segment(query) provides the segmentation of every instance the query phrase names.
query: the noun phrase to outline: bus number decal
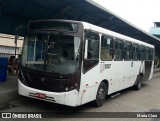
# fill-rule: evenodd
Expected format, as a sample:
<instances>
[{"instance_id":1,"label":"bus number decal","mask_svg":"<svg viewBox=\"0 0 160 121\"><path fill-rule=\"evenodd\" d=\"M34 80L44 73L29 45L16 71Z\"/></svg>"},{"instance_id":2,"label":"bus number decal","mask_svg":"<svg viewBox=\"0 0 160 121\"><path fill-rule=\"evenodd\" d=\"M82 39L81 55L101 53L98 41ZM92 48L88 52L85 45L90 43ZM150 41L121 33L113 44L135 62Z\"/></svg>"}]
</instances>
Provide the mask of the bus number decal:
<instances>
[{"instance_id":1,"label":"bus number decal","mask_svg":"<svg viewBox=\"0 0 160 121\"><path fill-rule=\"evenodd\" d=\"M100 69L100 73L102 73L105 69L109 69L111 66L111 64L101 64Z\"/></svg>"}]
</instances>

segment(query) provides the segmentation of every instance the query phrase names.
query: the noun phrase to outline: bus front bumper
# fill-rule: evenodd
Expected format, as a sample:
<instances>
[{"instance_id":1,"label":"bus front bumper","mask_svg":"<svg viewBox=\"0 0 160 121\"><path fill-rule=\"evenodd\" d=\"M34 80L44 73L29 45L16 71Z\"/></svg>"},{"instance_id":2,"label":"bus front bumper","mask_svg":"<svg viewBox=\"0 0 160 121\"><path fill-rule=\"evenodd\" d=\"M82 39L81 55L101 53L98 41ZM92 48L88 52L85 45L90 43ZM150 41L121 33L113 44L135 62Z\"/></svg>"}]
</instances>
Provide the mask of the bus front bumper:
<instances>
[{"instance_id":1,"label":"bus front bumper","mask_svg":"<svg viewBox=\"0 0 160 121\"><path fill-rule=\"evenodd\" d=\"M72 107L78 106L78 92L77 90L73 90L68 92L63 92L57 93L59 92L54 92L44 91L36 89L26 86L23 84L18 80L18 92L20 95L28 97L37 99L46 101L55 103L60 104L66 105L69 106L74 106Z\"/></svg>"}]
</instances>

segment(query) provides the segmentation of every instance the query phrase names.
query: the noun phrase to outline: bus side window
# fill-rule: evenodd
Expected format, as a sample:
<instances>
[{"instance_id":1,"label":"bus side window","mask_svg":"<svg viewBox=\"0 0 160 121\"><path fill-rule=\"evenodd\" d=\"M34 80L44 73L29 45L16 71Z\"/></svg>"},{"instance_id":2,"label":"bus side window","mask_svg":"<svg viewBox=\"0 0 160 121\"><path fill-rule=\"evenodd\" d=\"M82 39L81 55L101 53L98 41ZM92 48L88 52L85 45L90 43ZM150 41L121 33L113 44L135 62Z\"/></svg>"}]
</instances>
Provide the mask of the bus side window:
<instances>
[{"instance_id":1,"label":"bus side window","mask_svg":"<svg viewBox=\"0 0 160 121\"><path fill-rule=\"evenodd\" d=\"M133 53L132 51L133 56L131 57L133 57L133 61L137 61L138 60L138 56L139 46L137 44L133 44L132 47L132 49Z\"/></svg>"},{"instance_id":2,"label":"bus side window","mask_svg":"<svg viewBox=\"0 0 160 121\"><path fill-rule=\"evenodd\" d=\"M127 61L131 60L132 58L131 47L132 49L132 43L128 42L125 42L124 47L124 60Z\"/></svg>"},{"instance_id":3,"label":"bus side window","mask_svg":"<svg viewBox=\"0 0 160 121\"><path fill-rule=\"evenodd\" d=\"M113 38L111 37L106 36L102 36L101 47L101 59L104 60L113 60Z\"/></svg>"},{"instance_id":4,"label":"bus side window","mask_svg":"<svg viewBox=\"0 0 160 121\"><path fill-rule=\"evenodd\" d=\"M140 46L139 53L140 51L140 59L142 62L145 58L144 54L145 56L145 47L144 46Z\"/></svg>"},{"instance_id":5,"label":"bus side window","mask_svg":"<svg viewBox=\"0 0 160 121\"><path fill-rule=\"evenodd\" d=\"M153 57L154 53L154 49L150 49L149 52L150 50L149 55L149 60L151 60L151 61L155 59L153 59L154 55Z\"/></svg>"},{"instance_id":6,"label":"bus side window","mask_svg":"<svg viewBox=\"0 0 160 121\"><path fill-rule=\"evenodd\" d=\"M145 60L149 60L149 48L147 46L145 49Z\"/></svg>"},{"instance_id":7,"label":"bus side window","mask_svg":"<svg viewBox=\"0 0 160 121\"><path fill-rule=\"evenodd\" d=\"M123 60L123 54L124 42L121 40L116 39L115 42L115 51L114 56L115 54L115 60Z\"/></svg>"},{"instance_id":8,"label":"bus side window","mask_svg":"<svg viewBox=\"0 0 160 121\"><path fill-rule=\"evenodd\" d=\"M142 51L141 53L142 49L142 46L139 46L139 51L138 49L139 56L138 57L141 62L142 60Z\"/></svg>"}]
</instances>

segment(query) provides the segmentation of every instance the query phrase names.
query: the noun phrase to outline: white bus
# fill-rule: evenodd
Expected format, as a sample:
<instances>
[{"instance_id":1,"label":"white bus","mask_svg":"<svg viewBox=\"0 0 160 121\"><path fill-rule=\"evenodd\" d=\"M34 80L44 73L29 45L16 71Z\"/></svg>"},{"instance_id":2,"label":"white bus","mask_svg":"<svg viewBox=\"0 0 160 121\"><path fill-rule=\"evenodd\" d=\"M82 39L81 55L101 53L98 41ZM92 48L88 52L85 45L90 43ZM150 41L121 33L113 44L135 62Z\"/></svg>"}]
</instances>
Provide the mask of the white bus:
<instances>
[{"instance_id":1,"label":"white bus","mask_svg":"<svg viewBox=\"0 0 160 121\"><path fill-rule=\"evenodd\" d=\"M102 106L105 101L106 96L118 91L122 90L126 88L134 86L136 89L140 89L143 82L145 82L151 79L153 74L154 56L154 46L143 42L111 31L85 22L65 20L39 20L35 21L30 21L25 38L23 47L22 51L22 58L19 75L19 94L28 97L51 102L75 107L89 102L93 101L97 107Z\"/></svg>"}]
</instances>

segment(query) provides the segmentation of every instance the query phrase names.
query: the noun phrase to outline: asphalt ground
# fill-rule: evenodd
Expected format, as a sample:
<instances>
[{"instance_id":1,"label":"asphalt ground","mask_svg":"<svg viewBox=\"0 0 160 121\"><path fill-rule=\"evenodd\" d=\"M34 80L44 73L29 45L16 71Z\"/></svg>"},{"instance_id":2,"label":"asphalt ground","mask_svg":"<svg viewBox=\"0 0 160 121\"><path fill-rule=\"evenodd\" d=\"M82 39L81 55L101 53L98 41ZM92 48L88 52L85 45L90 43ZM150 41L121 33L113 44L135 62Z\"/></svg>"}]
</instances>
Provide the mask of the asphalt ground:
<instances>
[{"instance_id":1,"label":"asphalt ground","mask_svg":"<svg viewBox=\"0 0 160 121\"><path fill-rule=\"evenodd\" d=\"M19 97L21 98L7 103L6 107L6 110L5 108L1 110L0 111L3 112L9 112L16 113L14 112L24 113L28 112L39 113L49 113L52 118L32 119L0 119L0 121L21 120L26 121L24 120L42 121L40 120L47 121L90 121L142 121L160 121L160 118L129 118L126 116L128 118L120 118L122 113L122 115L127 115L131 114L126 112L130 112L142 112L160 112L160 72L154 73L153 77L150 81L143 85L141 90L137 91L132 88L126 89L117 93L113 95L108 96L105 103L102 107L98 108L93 107L92 103L90 103L74 108L70 107L46 102L28 98L24 97ZM104 118L109 114L105 112L118 112L112 114L112 118ZM57 118L56 116L58 116L56 112L60 113L61 118ZM67 112L69 116L67 118L65 113L63 112ZM99 113L102 117L98 117ZM87 115L82 115L82 113L84 113Z\"/></svg>"}]
</instances>

